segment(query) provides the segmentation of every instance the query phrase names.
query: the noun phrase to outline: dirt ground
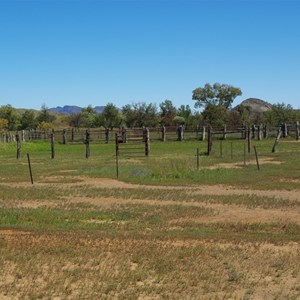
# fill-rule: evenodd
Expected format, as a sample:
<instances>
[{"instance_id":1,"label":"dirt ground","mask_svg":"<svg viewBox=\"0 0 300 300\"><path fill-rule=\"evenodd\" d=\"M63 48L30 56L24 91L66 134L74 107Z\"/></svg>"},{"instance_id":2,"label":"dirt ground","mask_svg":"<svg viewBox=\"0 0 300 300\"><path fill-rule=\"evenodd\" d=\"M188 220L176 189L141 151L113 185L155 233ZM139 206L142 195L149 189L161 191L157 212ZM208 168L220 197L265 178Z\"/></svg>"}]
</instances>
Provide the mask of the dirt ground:
<instances>
[{"instance_id":1,"label":"dirt ground","mask_svg":"<svg viewBox=\"0 0 300 300\"><path fill-rule=\"evenodd\" d=\"M42 269L38 270L22 261L24 271L18 268L18 259L11 258L0 263L5 269L0 276L0 299L97 299L93 293L83 293L81 289L91 288L102 293L97 295L99 299L243 299L300 299L300 275L293 267L293 259L300 256L299 242L289 242L276 245L269 243L261 243L253 244L249 242L237 244L229 242L188 239L175 239L167 241L155 240L151 245L154 250L167 256L184 249L193 252L196 260L200 257L197 251L201 251L201 260L206 259L202 272L210 271L210 277L204 280L197 272L194 277L203 280L202 284L193 281L189 274L185 273L184 266L180 264L180 270L170 270L168 280L162 276L159 282L158 275L152 277L148 274L151 267L136 260L129 259L134 252L150 247L149 241L126 239L110 239L83 237L76 237L76 246L61 234L36 234L26 230L2 229L0 233L0 246L3 242L16 256L26 254L30 263L34 264L35 258ZM176 228L188 221L197 224L230 223L250 224L265 223L279 223L283 226L290 223L300 225L300 206L292 207L264 209L260 207L252 208L241 205L181 201L175 204L186 207L198 207L211 208L216 213L197 218L180 218L169 221L170 229ZM110 189L173 190L186 190L192 195L224 196L249 195L295 201L300 201L300 190L280 191L269 191L242 189L219 185L215 186L155 186L131 184L112 179L77 177L75 183L63 183L67 187L85 185L94 187ZM87 203L97 207L106 209L118 204L140 204L152 206L165 206L174 204L174 200L124 199L98 196L99 197L65 197L65 201L69 204ZM144 271L149 275L141 274L139 279L129 277L130 286L126 288L112 285L111 290L106 286L101 286L87 276L82 281L73 273L82 267L94 275L103 271L111 273L111 281L118 276L124 277ZM63 257L59 252L56 257L44 250L46 244L52 249L59 246L65 249L72 245L74 254ZM16 204L20 207L36 208L41 206L55 207L55 201L28 201ZM36 183L32 186L28 183L9 184L10 187L56 187L56 183L51 183L54 177L49 178L49 184L46 176L43 183ZM49 285L59 285L58 280L65 282L61 290L51 289ZM45 257L40 257L38 253L32 254L34 247L46 252ZM69 276L75 276L72 280L60 275L62 269ZM23 292L26 287L30 290L41 290L34 293ZM101 257L101 263L95 265L95 256ZM30 274L30 269L34 269L37 273L34 279ZM225 287L236 281L240 283L231 288ZM168 284L174 292L164 292ZM179 288L169 282L178 280ZM89 249L90 254L82 254L83 249ZM154 264L156 257L149 257L149 261ZM214 251L217 258L208 258ZM227 281L218 277L229 277ZM118 256L125 256L122 262ZM140 254L144 259L148 255ZM214 272L218 285L214 281ZM217 291L212 291L215 284ZM9 291L14 286L15 292ZM80 258L72 257L80 254ZM194 269L195 264L189 262ZM215 267L219 271L211 271ZM205 286L204 281L210 282ZM188 281L183 280L186 275ZM40 284L40 288L33 287ZM70 280L69 286L65 283ZM55 178L58 182L60 177Z\"/></svg>"}]
</instances>

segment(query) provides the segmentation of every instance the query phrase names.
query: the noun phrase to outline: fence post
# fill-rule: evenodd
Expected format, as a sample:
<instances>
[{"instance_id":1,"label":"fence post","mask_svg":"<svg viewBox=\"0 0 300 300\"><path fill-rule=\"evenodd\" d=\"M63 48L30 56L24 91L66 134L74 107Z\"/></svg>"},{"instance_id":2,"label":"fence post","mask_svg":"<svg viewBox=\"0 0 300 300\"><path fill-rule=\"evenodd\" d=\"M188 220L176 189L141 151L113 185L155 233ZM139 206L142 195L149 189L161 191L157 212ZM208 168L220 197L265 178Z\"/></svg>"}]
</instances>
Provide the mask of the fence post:
<instances>
[{"instance_id":1,"label":"fence post","mask_svg":"<svg viewBox=\"0 0 300 300\"><path fill-rule=\"evenodd\" d=\"M54 159L55 157L55 135L54 130L52 130L51 135L51 159Z\"/></svg>"},{"instance_id":2,"label":"fence post","mask_svg":"<svg viewBox=\"0 0 300 300\"><path fill-rule=\"evenodd\" d=\"M119 144L118 137L118 133L115 133L115 137L116 153L116 175L118 179L119 175L119 163L118 159L119 155Z\"/></svg>"},{"instance_id":3,"label":"fence post","mask_svg":"<svg viewBox=\"0 0 300 300\"><path fill-rule=\"evenodd\" d=\"M164 125L162 128L162 141L165 142L166 142L166 128Z\"/></svg>"},{"instance_id":4,"label":"fence post","mask_svg":"<svg viewBox=\"0 0 300 300\"><path fill-rule=\"evenodd\" d=\"M223 140L226 140L227 135L226 134L227 130L227 126L225 123L224 127L223 132L224 130L223 136Z\"/></svg>"},{"instance_id":5,"label":"fence post","mask_svg":"<svg viewBox=\"0 0 300 300\"><path fill-rule=\"evenodd\" d=\"M67 143L66 134L66 129L63 129L63 144L66 144Z\"/></svg>"},{"instance_id":6,"label":"fence post","mask_svg":"<svg viewBox=\"0 0 300 300\"><path fill-rule=\"evenodd\" d=\"M177 130L178 136L178 141L182 141L183 139L183 126L181 125L179 125Z\"/></svg>"},{"instance_id":7,"label":"fence post","mask_svg":"<svg viewBox=\"0 0 300 300\"><path fill-rule=\"evenodd\" d=\"M300 131L299 128L299 121L297 121L296 124L296 140L299 140Z\"/></svg>"},{"instance_id":8,"label":"fence post","mask_svg":"<svg viewBox=\"0 0 300 300\"><path fill-rule=\"evenodd\" d=\"M251 130L249 126L248 126L246 134L247 138L248 146L248 153L252 152L251 151Z\"/></svg>"},{"instance_id":9,"label":"fence post","mask_svg":"<svg viewBox=\"0 0 300 300\"><path fill-rule=\"evenodd\" d=\"M31 165L29 153L27 153L27 157L28 161L29 170L31 182L33 185L33 179Z\"/></svg>"},{"instance_id":10,"label":"fence post","mask_svg":"<svg viewBox=\"0 0 300 300\"><path fill-rule=\"evenodd\" d=\"M74 142L74 128L72 128L71 131L71 141Z\"/></svg>"},{"instance_id":11,"label":"fence post","mask_svg":"<svg viewBox=\"0 0 300 300\"><path fill-rule=\"evenodd\" d=\"M208 126L208 137L207 141L208 139L207 148L207 155L211 155L210 154L212 150L212 130L211 126Z\"/></svg>"},{"instance_id":12,"label":"fence post","mask_svg":"<svg viewBox=\"0 0 300 300\"><path fill-rule=\"evenodd\" d=\"M90 156L90 132L88 128L86 131L86 142L85 140L86 146L86 158L89 158Z\"/></svg>"},{"instance_id":13,"label":"fence post","mask_svg":"<svg viewBox=\"0 0 300 300\"><path fill-rule=\"evenodd\" d=\"M267 138L268 136L268 128L266 124L263 126L263 138Z\"/></svg>"},{"instance_id":14,"label":"fence post","mask_svg":"<svg viewBox=\"0 0 300 300\"><path fill-rule=\"evenodd\" d=\"M257 149L256 151L256 146L254 146L254 148L256 160L258 170L260 170L259 162L258 158Z\"/></svg>"},{"instance_id":15,"label":"fence post","mask_svg":"<svg viewBox=\"0 0 300 300\"><path fill-rule=\"evenodd\" d=\"M286 123L285 122L282 126L283 134L283 136L285 139L288 135L288 128Z\"/></svg>"},{"instance_id":16,"label":"fence post","mask_svg":"<svg viewBox=\"0 0 300 300\"><path fill-rule=\"evenodd\" d=\"M252 128L252 139L255 139L255 133L256 127L253 123Z\"/></svg>"},{"instance_id":17,"label":"fence post","mask_svg":"<svg viewBox=\"0 0 300 300\"><path fill-rule=\"evenodd\" d=\"M243 139L247 139L247 130L248 126L246 126L243 122L241 129L241 138Z\"/></svg>"},{"instance_id":18,"label":"fence post","mask_svg":"<svg viewBox=\"0 0 300 300\"><path fill-rule=\"evenodd\" d=\"M106 128L105 131L105 143L108 144L109 142L109 128Z\"/></svg>"},{"instance_id":19,"label":"fence post","mask_svg":"<svg viewBox=\"0 0 300 300\"><path fill-rule=\"evenodd\" d=\"M21 158L20 157L21 151L21 143L19 133L18 131L16 134L17 149L17 159Z\"/></svg>"},{"instance_id":20,"label":"fence post","mask_svg":"<svg viewBox=\"0 0 300 300\"><path fill-rule=\"evenodd\" d=\"M276 150L276 146L278 145L280 137L282 133L281 127L279 127L277 136L274 143L272 150L272 152L273 154Z\"/></svg>"},{"instance_id":21,"label":"fence post","mask_svg":"<svg viewBox=\"0 0 300 300\"><path fill-rule=\"evenodd\" d=\"M25 132L26 131L22 130L22 142L25 142Z\"/></svg>"},{"instance_id":22,"label":"fence post","mask_svg":"<svg viewBox=\"0 0 300 300\"><path fill-rule=\"evenodd\" d=\"M202 130L203 128L202 133L202 141L206 140L205 139L206 132L206 128L204 125L203 127Z\"/></svg>"},{"instance_id":23,"label":"fence post","mask_svg":"<svg viewBox=\"0 0 300 300\"><path fill-rule=\"evenodd\" d=\"M259 141L262 140L262 125L258 125L257 129L258 128L257 138Z\"/></svg>"},{"instance_id":24,"label":"fence post","mask_svg":"<svg viewBox=\"0 0 300 300\"><path fill-rule=\"evenodd\" d=\"M148 156L149 156L150 152L150 140L149 129L147 128L146 127L143 131L144 140L145 144L145 155Z\"/></svg>"}]
</instances>

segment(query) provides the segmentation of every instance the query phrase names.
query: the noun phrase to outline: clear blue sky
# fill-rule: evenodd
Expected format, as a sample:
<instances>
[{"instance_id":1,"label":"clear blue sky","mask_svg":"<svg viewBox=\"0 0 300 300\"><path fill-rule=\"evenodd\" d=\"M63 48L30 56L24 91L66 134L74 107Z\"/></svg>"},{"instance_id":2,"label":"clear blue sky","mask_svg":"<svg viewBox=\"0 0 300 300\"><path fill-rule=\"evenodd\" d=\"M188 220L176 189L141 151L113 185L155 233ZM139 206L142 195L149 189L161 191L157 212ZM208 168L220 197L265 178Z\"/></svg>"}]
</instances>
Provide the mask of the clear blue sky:
<instances>
[{"instance_id":1,"label":"clear blue sky","mask_svg":"<svg viewBox=\"0 0 300 300\"><path fill-rule=\"evenodd\" d=\"M193 107L192 90L205 84L219 82L233 85L242 88L243 95L235 100L234 105L249 97L256 97L273 103L284 102L300 109L300 1L254 1L220 1L183 0L179 1L164 0L116 1L58 1L6 1L0 0L0 105L10 104L15 107L40 109L43 102L49 107L68 105L89 106L104 105L111 101L119 107L136 102L159 103L167 99L172 100L175 105L188 104Z\"/></svg>"}]
</instances>

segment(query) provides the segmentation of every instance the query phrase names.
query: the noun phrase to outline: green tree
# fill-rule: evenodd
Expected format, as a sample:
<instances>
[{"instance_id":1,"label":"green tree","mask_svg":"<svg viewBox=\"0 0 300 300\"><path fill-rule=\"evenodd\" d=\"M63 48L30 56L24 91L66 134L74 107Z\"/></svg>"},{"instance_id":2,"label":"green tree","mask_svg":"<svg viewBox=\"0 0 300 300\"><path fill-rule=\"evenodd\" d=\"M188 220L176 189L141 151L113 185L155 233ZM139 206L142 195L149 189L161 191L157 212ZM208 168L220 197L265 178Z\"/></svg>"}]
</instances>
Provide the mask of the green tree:
<instances>
[{"instance_id":1,"label":"green tree","mask_svg":"<svg viewBox=\"0 0 300 300\"><path fill-rule=\"evenodd\" d=\"M104 127L106 128L110 128L111 130L115 127L120 127L123 121L121 113L117 107L112 103L108 103L105 107L102 113L102 114L99 115L99 124Z\"/></svg>"},{"instance_id":2,"label":"green tree","mask_svg":"<svg viewBox=\"0 0 300 300\"><path fill-rule=\"evenodd\" d=\"M272 105L272 109L264 113L266 119L268 124L271 125L276 126L286 122L291 122L300 120L299 119L299 113L296 112L290 104L279 103Z\"/></svg>"},{"instance_id":3,"label":"green tree","mask_svg":"<svg viewBox=\"0 0 300 300\"><path fill-rule=\"evenodd\" d=\"M213 105L222 106L226 109L230 108L234 99L238 96L242 95L241 89L230 85L216 83L212 85L206 83L204 87L200 87L193 90L192 99L196 100L195 107L207 107L207 105Z\"/></svg>"},{"instance_id":4,"label":"green tree","mask_svg":"<svg viewBox=\"0 0 300 300\"><path fill-rule=\"evenodd\" d=\"M37 125L37 121L35 117L34 111L32 110L27 110L21 115L20 122L20 128L21 130L26 129L35 129Z\"/></svg>"},{"instance_id":5,"label":"green tree","mask_svg":"<svg viewBox=\"0 0 300 300\"><path fill-rule=\"evenodd\" d=\"M80 118L81 126L88 128L98 127L97 126L97 114L96 112L90 104L88 107L82 109L80 113Z\"/></svg>"},{"instance_id":6,"label":"green tree","mask_svg":"<svg viewBox=\"0 0 300 300\"><path fill-rule=\"evenodd\" d=\"M139 127L139 128L144 127L155 127L157 126L159 122L159 118L156 105L151 103L147 104L143 102L138 102L140 103L135 103L131 105L126 105L122 108L122 112L126 126L130 128Z\"/></svg>"},{"instance_id":7,"label":"green tree","mask_svg":"<svg viewBox=\"0 0 300 300\"><path fill-rule=\"evenodd\" d=\"M50 113L48 107L47 108L46 104L43 104L39 113L36 119L38 124L39 123L45 122L47 123L51 123L57 118L54 115Z\"/></svg>"},{"instance_id":8,"label":"green tree","mask_svg":"<svg viewBox=\"0 0 300 300\"><path fill-rule=\"evenodd\" d=\"M177 116L180 117L184 118L184 124L187 125L191 125L192 118L191 118L193 114L191 109L189 105L181 105L177 110Z\"/></svg>"},{"instance_id":9,"label":"green tree","mask_svg":"<svg viewBox=\"0 0 300 300\"><path fill-rule=\"evenodd\" d=\"M226 122L227 116L227 111L225 107L223 106L216 105L212 104L208 104L202 114L206 125L218 126L224 126Z\"/></svg>"},{"instance_id":10,"label":"green tree","mask_svg":"<svg viewBox=\"0 0 300 300\"><path fill-rule=\"evenodd\" d=\"M5 105L0 107L0 118L3 119L7 120L7 129L10 131L16 130L18 128L19 124L19 116L15 108L14 108L10 105Z\"/></svg>"},{"instance_id":11,"label":"green tree","mask_svg":"<svg viewBox=\"0 0 300 300\"><path fill-rule=\"evenodd\" d=\"M173 121L175 117L177 114L177 110L175 106L173 104L171 100L166 100L160 104L160 110L161 124L165 126L168 126L173 125Z\"/></svg>"}]
</instances>

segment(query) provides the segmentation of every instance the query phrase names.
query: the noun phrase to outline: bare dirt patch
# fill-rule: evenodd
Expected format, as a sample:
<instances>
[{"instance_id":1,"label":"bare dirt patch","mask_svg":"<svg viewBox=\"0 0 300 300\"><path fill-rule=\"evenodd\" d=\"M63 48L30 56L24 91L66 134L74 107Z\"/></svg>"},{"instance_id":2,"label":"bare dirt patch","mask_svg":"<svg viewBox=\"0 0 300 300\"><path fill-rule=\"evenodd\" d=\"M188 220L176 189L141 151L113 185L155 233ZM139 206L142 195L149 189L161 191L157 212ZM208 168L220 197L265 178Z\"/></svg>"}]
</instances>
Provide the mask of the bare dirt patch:
<instances>
[{"instance_id":1,"label":"bare dirt patch","mask_svg":"<svg viewBox=\"0 0 300 300\"><path fill-rule=\"evenodd\" d=\"M225 168L229 169L234 168L245 168L244 163L219 163L219 164L206 168L212 170L220 168ZM277 161L272 158L268 157L262 157L264 158L259 158L259 163L260 165L265 164L273 164L278 165L283 163L281 161ZM249 160L251 161L246 161L246 165L256 165L256 160Z\"/></svg>"}]
</instances>

